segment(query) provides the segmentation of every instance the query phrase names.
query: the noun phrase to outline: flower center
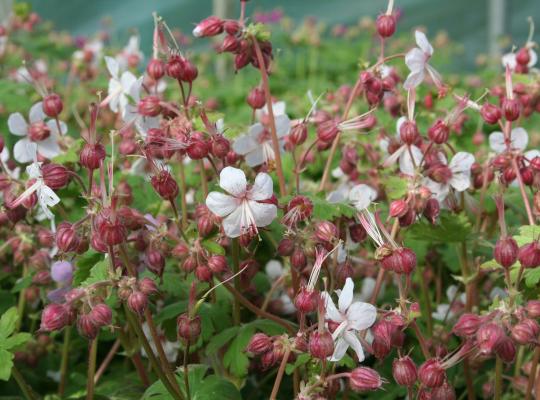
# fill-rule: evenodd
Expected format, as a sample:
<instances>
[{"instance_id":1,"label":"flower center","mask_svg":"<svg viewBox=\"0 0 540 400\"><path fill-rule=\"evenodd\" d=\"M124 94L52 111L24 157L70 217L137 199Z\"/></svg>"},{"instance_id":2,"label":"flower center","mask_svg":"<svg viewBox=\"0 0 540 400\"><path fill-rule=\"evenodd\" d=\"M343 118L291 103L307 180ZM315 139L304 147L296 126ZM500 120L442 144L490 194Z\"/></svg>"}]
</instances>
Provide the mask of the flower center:
<instances>
[{"instance_id":1,"label":"flower center","mask_svg":"<svg viewBox=\"0 0 540 400\"><path fill-rule=\"evenodd\" d=\"M28 135L29 139L35 142L43 141L43 140L47 139L50 135L50 130L48 126L42 121L41 121L31 124L28 130Z\"/></svg>"},{"instance_id":2,"label":"flower center","mask_svg":"<svg viewBox=\"0 0 540 400\"><path fill-rule=\"evenodd\" d=\"M431 168L429 172L429 176L435 181L439 183L446 184L450 180L452 176L452 172L449 167L443 164L437 164Z\"/></svg>"}]
</instances>

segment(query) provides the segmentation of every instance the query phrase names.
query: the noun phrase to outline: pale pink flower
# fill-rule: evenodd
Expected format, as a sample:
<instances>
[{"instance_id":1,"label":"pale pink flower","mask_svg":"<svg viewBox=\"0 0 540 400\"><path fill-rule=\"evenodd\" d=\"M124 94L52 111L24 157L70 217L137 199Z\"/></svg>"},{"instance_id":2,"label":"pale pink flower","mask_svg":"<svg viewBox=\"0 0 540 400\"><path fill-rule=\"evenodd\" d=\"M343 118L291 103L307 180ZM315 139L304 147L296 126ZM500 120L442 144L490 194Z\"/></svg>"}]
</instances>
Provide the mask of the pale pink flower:
<instances>
[{"instance_id":1,"label":"pale pink flower","mask_svg":"<svg viewBox=\"0 0 540 400\"><path fill-rule=\"evenodd\" d=\"M503 132L497 131L490 134L489 139L490 146L493 151L499 154L504 152L508 149L512 151L523 151L527 146L529 140L527 131L521 127L517 127L511 130L509 141L507 141Z\"/></svg>"},{"instance_id":2,"label":"pale pink flower","mask_svg":"<svg viewBox=\"0 0 540 400\"><path fill-rule=\"evenodd\" d=\"M405 89L410 90L420 85L424 81L426 72L428 73L437 87L442 86L442 80L439 73L428 63L433 54L433 48L427 39L424 33L420 31L415 31L415 38L418 47L412 49L405 55L405 62L410 71L411 71L403 85Z\"/></svg>"},{"instance_id":3,"label":"pale pink flower","mask_svg":"<svg viewBox=\"0 0 540 400\"><path fill-rule=\"evenodd\" d=\"M120 76L120 67L117 61L113 58L109 57L105 57L107 68L111 76L108 87L108 97L102 102L109 105L111 111L124 113L129 103L130 97L136 101L139 99L139 94L142 83L142 77L138 79L129 71L124 71Z\"/></svg>"}]
</instances>

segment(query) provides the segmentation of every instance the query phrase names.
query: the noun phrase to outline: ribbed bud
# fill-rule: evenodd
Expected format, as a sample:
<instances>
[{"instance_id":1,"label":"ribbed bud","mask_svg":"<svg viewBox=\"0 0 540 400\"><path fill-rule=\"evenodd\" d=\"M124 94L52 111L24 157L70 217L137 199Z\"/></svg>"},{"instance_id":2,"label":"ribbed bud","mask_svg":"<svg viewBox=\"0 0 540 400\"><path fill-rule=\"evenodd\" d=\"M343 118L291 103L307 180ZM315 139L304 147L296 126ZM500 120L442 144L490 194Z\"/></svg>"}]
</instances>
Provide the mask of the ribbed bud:
<instances>
[{"instance_id":1,"label":"ribbed bud","mask_svg":"<svg viewBox=\"0 0 540 400\"><path fill-rule=\"evenodd\" d=\"M88 314L89 317L92 323L98 327L106 326L112 324L112 311L110 307L105 304L102 303L95 305L92 309Z\"/></svg>"},{"instance_id":2,"label":"ribbed bud","mask_svg":"<svg viewBox=\"0 0 540 400\"><path fill-rule=\"evenodd\" d=\"M482 322L482 318L475 314L470 313L466 313L462 315L454 326L452 332L456 335L463 338L470 337L475 335Z\"/></svg>"},{"instance_id":3,"label":"ribbed bud","mask_svg":"<svg viewBox=\"0 0 540 400\"><path fill-rule=\"evenodd\" d=\"M191 318L186 313L180 315L177 319L177 328L178 336L183 339L192 344L196 342L201 332L201 321L199 315Z\"/></svg>"},{"instance_id":4,"label":"ribbed bud","mask_svg":"<svg viewBox=\"0 0 540 400\"><path fill-rule=\"evenodd\" d=\"M295 299L295 306L300 312L305 313L309 313L314 311L317 309L319 297L318 292L306 288L302 288L299 292Z\"/></svg>"},{"instance_id":5,"label":"ribbed bud","mask_svg":"<svg viewBox=\"0 0 540 400\"><path fill-rule=\"evenodd\" d=\"M351 374L349 378L349 383L352 390L357 391L370 391L379 389L382 385L382 380L379 374L374 370L370 368L364 367L358 367L351 371Z\"/></svg>"},{"instance_id":6,"label":"ribbed bud","mask_svg":"<svg viewBox=\"0 0 540 400\"><path fill-rule=\"evenodd\" d=\"M432 388L438 387L442 386L446 378L446 374L444 369L439 359L429 359L421 365L418 371L418 376L421 383L426 386Z\"/></svg>"},{"instance_id":7,"label":"ribbed bud","mask_svg":"<svg viewBox=\"0 0 540 400\"><path fill-rule=\"evenodd\" d=\"M481 111L481 115L485 122L489 124L497 124L501 117L502 117L502 113L501 109L497 106L489 103L486 103L482 106Z\"/></svg>"},{"instance_id":8,"label":"ribbed bud","mask_svg":"<svg viewBox=\"0 0 540 400\"><path fill-rule=\"evenodd\" d=\"M129 308L134 312L140 315L142 315L148 305L148 300L147 295L140 291L134 291L128 296L127 303Z\"/></svg>"},{"instance_id":9,"label":"ribbed bud","mask_svg":"<svg viewBox=\"0 0 540 400\"><path fill-rule=\"evenodd\" d=\"M81 241L79 236L73 226L73 225L67 222L63 222L57 227L56 238L56 244L59 249L63 252L70 252L75 251L78 247Z\"/></svg>"},{"instance_id":10,"label":"ribbed bud","mask_svg":"<svg viewBox=\"0 0 540 400\"><path fill-rule=\"evenodd\" d=\"M398 385L410 387L416 382L417 378L417 368L413 360L409 356L405 356L398 359L394 359L392 366L392 374L394 379Z\"/></svg>"},{"instance_id":11,"label":"ribbed bud","mask_svg":"<svg viewBox=\"0 0 540 400\"><path fill-rule=\"evenodd\" d=\"M270 337L263 333L256 333L251 339L246 349L250 353L256 355L260 355L269 351L273 349L273 344Z\"/></svg>"},{"instance_id":12,"label":"ribbed bud","mask_svg":"<svg viewBox=\"0 0 540 400\"><path fill-rule=\"evenodd\" d=\"M48 116L52 118L57 118L63 110L63 103L59 95L55 93L53 93L44 97L42 104L43 112Z\"/></svg>"},{"instance_id":13,"label":"ribbed bud","mask_svg":"<svg viewBox=\"0 0 540 400\"><path fill-rule=\"evenodd\" d=\"M331 356L334 351L334 341L331 333L326 330L321 332L317 331L313 332L310 336L309 343L309 351L312 356L319 359L324 360Z\"/></svg>"},{"instance_id":14,"label":"ribbed bud","mask_svg":"<svg viewBox=\"0 0 540 400\"><path fill-rule=\"evenodd\" d=\"M58 164L51 163L42 165L41 170L42 176L45 184L52 189L55 190L62 188L67 185L70 177L68 169L62 165Z\"/></svg>"},{"instance_id":15,"label":"ribbed bud","mask_svg":"<svg viewBox=\"0 0 540 400\"><path fill-rule=\"evenodd\" d=\"M44 309L42 313L41 318L40 330L45 331L55 331L60 330L66 326L69 322L69 316L68 309L64 305L58 304L48 304Z\"/></svg>"},{"instance_id":16,"label":"ribbed bud","mask_svg":"<svg viewBox=\"0 0 540 400\"><path fill-rule=\"evenodd\" d=\"M396 17L393 15L382 14L377 17L376 24L376 28L378 33L382 38L386 38L390 37L395 33L396 29Z\"/></svg>"},{"instance_id":17,"label":"ribbed bud","mask_svg":"<svg viewBox=\"0 0 540 400\"><path fill-rule=\"evenodd\" d=\"M105 147L100 143L92 144L86 143L80 153L79 158L80 164L84 167L88 169L93 170L98 169L102 161L105 159L106 155Z\"/></svg>"},{"instance_id":18,"label":"ribbed bud","mask_svg":"<svg viewBox=\"0 0 540 400\"><path fill-rule=\"evenodd\" d=\"M506 237L498 240L495 246L493 254L495 259L499 265L505 268L508 268L513 265L516 261L518 257L519 248L517 242L511 237Z\"/></svg>"},{"instance_id":19,"label":"ribbed bud","mask_svg":"<svg viewBox=\"0 0 540 400\"><path fill-rule=\"evenodd\" d=\"M266 100L264 91L262 88L258 87L254 87L249 93L246 100L250 107L254 109L261 109L266 104Z\"/></svg>"},{"instance_id":20,"label":"ribbed bud","mask_svg":"<svg viewBox=\"0 0 540 400\"><path fill-rule=\"evenodd\" d=\"M495 323L492 322L481 325L476 334L477 343L481 354L488 355L492 354L496 348L499 343L506 337L505 333L502 327Z\"/></svg>"}]
</instances>

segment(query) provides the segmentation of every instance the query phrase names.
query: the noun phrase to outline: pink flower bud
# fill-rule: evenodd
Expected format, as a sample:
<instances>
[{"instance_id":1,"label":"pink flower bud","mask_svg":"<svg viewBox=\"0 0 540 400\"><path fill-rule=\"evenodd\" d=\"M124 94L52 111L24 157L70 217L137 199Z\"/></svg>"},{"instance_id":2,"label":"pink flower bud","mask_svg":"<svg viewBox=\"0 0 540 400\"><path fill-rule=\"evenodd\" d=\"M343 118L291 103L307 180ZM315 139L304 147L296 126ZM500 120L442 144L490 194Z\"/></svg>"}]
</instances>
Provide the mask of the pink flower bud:
<instances>
[{"instance_id":1,"label":"pink flower bud","mask_svg":"<svg viewBox=\"0 0 540 400\"><path fill-rule=\"evenodd\" d=\"M516 261L518 257L519 248L517 242L511 237L506 237L498 240L495 246L494 251L494 257L498 264L505 268L508 268L513 265Z\"/></svg>"},{"instance_id":2,"label":"pink flower bud","mask_svg":"<svg viewBox=\"0 0 540 400\"><path fill-rule=\"evenodd\" d=\"M440 213L440 205L438 200L434 198L431 198L427 200L426 205L422 214L434 225Z\"/></svg>"},{"instance_id":3,"label":"pink flower bud","mask_svg":"<svg viewBox=\"0 0 540 400\"><path fill-rule=\"evenodd\" d=\"M212 255L208 260L207 262L210 269L214 274L220 274L226 271L227 271L228 267L227 260L225 256L219 255Z\"/></svg>"},{"instance_id":4,"label":"pink flower bud","mask_svg":"<svg viewBox=\"0 0 540 400\"><path fill-rule=\"evenodd\" d=\"M41 318L40 330L45 331L55 331L60 330L66 326L69 322L69 315L67 307L63 305L59 304L48 304L44 309L42 313Z\"/></svg>"},{"instance_id":5,"label":"pink flower bud","mask_svg":"<svg viewBox=\"0 0 540 400\"><path fill-rule=\"evenodd\" d=\"M182 265L182 269L186 272L192 272L197 266L197 261L195 256L191 255L185 259Z\"/></svg>"},{"instance_id":6,"label":"pink flower bud","mask_svg":"<svg viewBox=\"0 0 540 400\"><path fill-rule=\"evenodd\" d=\"M519 248L518 255L518 259L521 264L524 268L537 268L540 264L540 249L538 244L539 243L535 241L524 245Z\"/></svg>"},{"instance_id":7,"label":"pink flower bud","mask_svg":"<svg viewBox=\"0 0 540 400\"><path fill-rule=\"evenodd\" d=\"M298 146L302 144L306 141L308 133L307 127L305 123L299 123L292 127L291 131L289 135L289 140L293 145Z\"/></svg>"},{"instance_id":8,"label":"pink flower bud","mask_svg":"<svg viewBox=\"0 0 540 400\"><path fill-rule=\"evenodd\" d=\"M418 140L419 136L418 129L416 123L412 121L407 120L401 124L399 131L401 140L406 144L412 145Z\"/></svg>"},{"instance_id":9,"label":"pink flower bud","mask_svg":"<svg viewBox=\"0 0 540 400\"><path fill-rule=\"evenodd\" d=\"M518 99L513 99L505 98L503 101L502 105L502 109L504 113L505 117L508 121L514 121L518 119L521 111L521 105Z\"/></svg>"},{"instance_id":10,"label":"pink flower bud","mask_svg":"<svg viewBox=\"0 0 540 400\"><path fill-rule=\"evenodd\" d=\"M316 310L318 305L319 297L318 293L316 291L307 289L308 288L302 288L299 292L295 299L295 306L300 312L304 313L308 313L312 312Z\"/></svg>"},{"instance_id":11,"label":"pink flower bud","mask_svg":"<svg viewBox=\"0 0 540 400\"><path fill-rule=\"evenodd\" d=\"M99 331L99 327L95 324L89 314L81 314L77 322L77 326L79 333L87 339L92 340L96 338Z\"/></svg>"},{"instance_id":12,"label":"pink flower bud","mask_svg":"<svg viewBox=\"0 0 540 400\"><path fill-rule=\"evenodd\" d=\"M224 22L224 31L230 35L235 35L239 32L240 28L240 23L239 25L238 21L232 20L228 20Z\"/></svg>"},{"instance_id":13,"label":"pink flower bud","mask_svg":"<svg viewBox=\"0 0 540 400\"><path fill-rule=\"evenodd\" d=\"M539 333L540 329L538 325L534 320L530 319L526 319L516 324L512 327L511 334L512 339L517 343L521 345L527 345L535 342Z\"/></svg>"},{"instance_id":14,"label":"pink flower bud","mask_svg":"<svg viewBox=\"0 0 540 400\"><path fill-rule=\"evenodd\" d=\"M353 242L359 243L365 240L367 236L367 232L361 224L354 224L349 227L349 231L351 238Z\"/></svg>"},{"instance_id":15,"label":"pink flower bud","mask_svg":"<svg viewBox=\"0 0 540 400\"><path fill-rule=\"evenodd\" d=\"M364 367L359 367L352 370L349 378L349 382L352 390L357 391L366 391L377 390L382 386L383 382L379 374L374 370L370 368Z\"/></svg>"},{"instance_id":16,"label":"pink flower bud","mask_svg":"<svg viewBox=\"0 0 540 400\"><path fill-rule=\"evenodd\" d=\"M399 274L409 274L413 271L416 266L417 261L416 259L416 255L411 249L405 248L399 248L394 250L388 255L384 257L381 261L381 266L386 269L393 271Z\"/></svg>"},{"instance_id":17,"label":"pink flower bud","mask_svg":"<svg viewBox=\"0 0 540 400\"><path fill-rule=\"evenodd\" d=\"M113 246L124 242L127 237L127 229L120 219L111 208L105 208L97 215L95 223L101 240L108 246Z\"/></svg>"},{"instance_id":18,"label":"pink flower bud","mask_svg":"<svg viewBox=\"0 0 540 400\"><path fill-rule=\"evenodd\" d=\"M265 94L263 89L259 87L254 87L250 92L248 95L247 99L246 99L251 108L256 109L261 109L266 103L266 99Z\"/></svg>"},{"instance_id":19,"label":"pink flower bud","mask_svg":"<svg viewBox=\"0 0 540 400\"><path fill-rule=\"evenodd\" d=\"M431 394L431 400L456 400L456 396L455 389L449 384L447 380L440 386L432 389Z\"/></svg>"},{"instance_id":20,"label":"pink flower bud","mask_svg":"<svg viewBox=\"0 0 540 400\"><path fill-rule=\"evenodd\" d=\"M196 268L194 273L196 278L200 281L203 282L209 282L211 281L213 276L212 271L207 265L201 264L196 267Z\"/></svg>"},{"instance_id":21,"label":"pink flower bud","mask_svg":"<svg viewBox=\"0 0 540 400\"><path fill-rule=\"evenodd\" d=\"M184 60L183 68L180 74L179 79L185 82L191 83L197 78L198 74L198 70L196 66L190 61L188 60Z\"/></svg>"},{"instance_id":22,"label":"pink flower bud","mask_svg":"<svg viewBox=\"0 0 540 400\"><path fill-rule=\"evenodd\" d=\"M216 157L222 159L226 157L230 150L230 144L229 140L228 140L222 136L218 136L213 139L210 151Z\"/></svg>"},{"instance_id":23,"label":"pink flower bud","mask_svg":"<svg viewBox=\"0 0 540 400\"><path fill-rule=\"evenodd\" d=\"M292 267L298 270L300 270L306 267L307 263L307 259L306 255L304 251L301 247L297 247L292 254L290 259Z\"/></svg>"},{"instance_id":24,"label":"pink flower bud","mask_svg":"<svg viewBox=\"0 0 540 400\"><path fill-rule=\"evenodd\" d=\"M524 47L523 46L516 54L516 62L521 65L523 66L527 66L529 64L530 60L530 53L528 48Z\"/></svg>"},{"instance_id":25,"label":"pink flower bud","mask_svg":"<svg viewBox=\"0 0 540 400\"><path fill-rule=\"evenodd\" d=\"M193 35L198 38L203 37L208 37L215 36L223 32L224 26L224 22L219 18L215 16L210 16L202 21L198 24L196 26L193 30Z\"/></svg>"},{"instance_id":26,"label":"pink flower bud","mask_svg":"<svg viewBox=\"0 0 540 400\"><path fill-rule=\"evenodd\" d=\"M278 254L283 257L292 255L293 251L294 251L295 247L294 241L292 239L284 238L279 243L277 249Z\"/></svg>"},{"instance_id":27,"label":"pink flower bud","mask_svg":"<svg viewBox=\"0 0 540 400\"><path fill-rule=\"evenodd\" d=\"M235 36L231 35L226 35L218 50L220 52L229 52L234 53L238 50L240 46L240 42L239 41Z\"/></svg>"},{"instance_id":28,"label":"pink flower bud","mask_svg":"<svg viewBox=\"0 0 540 400\"><path fill-rule=\"evenodd\" d=\"M76 250L80 244L81 239L74 228L73 225L67 222L63 222L57 227L56 238L56 243L59 249L63 252L71 252Z\"/></svg>"},{"instance_id":29,"label":"pink flower bud","mask_svg":"<svg viewBox=\"0 0 540 400\"><path fill-rule=\"evenodd\" d=\"M92 309L88 314L89 317L92 323L98 327L106 326L111 324L112 320L112 310L105 304L102 303L95 305Z\"/></svg>"},{"instance_id":30,"label":"pink flower bud","mask_svg":"<svg viewBox=\"0 0 540 400\"><path fill-rule=\"evenodd\" d=\"M412 386L416 382L417 378L417 368L413 360L409 356L405 356L398 359L394 359L392 366L392 374L397 384L403 386Z\"/></svg>"},{"instance_id":31,"label":"pink flower bud","mask_svg":"<svg viewBox=\"0 0 540 400\"><path fill-rule=\"evenodd\" d=\"M35 142L42 141L46 139L50 136L50 129L47 124L43 121L38 121L31 124L28 129L28 136L30 140Z\"/></svg>"},{"instance_id":32,"label":"pink flower bud","mask_svg":"<svg viewBox=\"0 0 540 400\"><path fill-rule=\"evenodd\" d=\"M496 354L506 363L513 363L515 358L516 352L516 348L512 340L508 336L504 336L500 342L497 345L495 349Z\"/></svg>"},{"instance_id":33,"label":"pink flower bud","mask_svg":"<svg viewBox=\"0 0 540 400\"><path fill-rule=\"evenodd\" d=\"M204 139L192 136L191 141L187 149L187 153L191 159L198 160L205 158L208 154L210 150L208 143Z\"/></svg>"},{"instance_id":34,"label":"pink flower bud","mask_svg":"<svg viewBox=\"0 0 540 400\"><path fill-rule=\"evenodd\" d=\"M151 177L151 182L152 186L157 193L164 199L170 201L175 199L179 192L178 185L175 180L170 173L166 170L162 170L157 174Z\"/></svg>"},{"instance_id":35,"label":"pink flower bud","mask_svg":"<svg viewBox=\"0 0 540 400\"><path fill-rule=\"evenodd\" d=\"M376 24L377 32L382 38L386 38L390 37L395 33L396 29L396 19L394 15L381 14L377 17Z\"/></svg>"},{"instance_id":36,"label":"pink flower bud","mask_svg":"<svg viewBox=\"0 0 540 400\"><path fill-rule=\"evenodd\" d=\"M148 304L148 300L147 295L140 291L134 291L128 296L127 303L129 308L134 312L140 315L143 314Z\"/></svg>"},{"instance_id":37,"label":"pink flower bud","mask_svg":"<svg viewBox=\"0 0 540 400\"><path fill-rule=\"evenodd\" d=\"M497 346L506 336L504 331L502 327L495 323L492 322L481 325L476 334L477 343L481 354L487 355L492 354Z\"/></svg>"},{"instance_id":38,"label":"pink flower bud","mask_svg":"<svg viewBox=\"0 0 540 400\"><path fill-rule=\"evenodd\" d=\"M251 339L246 349L250 353L257 355L260 355L267 352L271 351L273 347L273 343L270 337L263 333L256 333Z\"/></svg>"},{"instance_id":39,"label":"pink flower bud","mask_svg":"<svg viewBox=\"0 0 540 400\"><path fill-rule=\"evenodd\" d=\"M161 105L161 101L158 96L153 95L149 95L140 100L137 106L138 113L143 116L150 117L157 117L161 113L162 109Z\"/></svg>"},{"instance_id":40,"label":"pink flower bud","mask_svg":"<svg viewBox=\"0 0 540 400\"><path fill-rule=\"evenodd\" d=\"M68 169L62 165L51 163L42 165L41 170L42 176L44 181L47 186L54 190L59 189L67 185L70 177Z\"/></svg>"},{"instance_id":41,"label":"pink flower bud","mask_svg":"<svg viewBox=\"0 0 540 400\"><path fill-rule=\"evenodd\" d=\"M165 73L165 65L163 61L155 58L150 60L146 69L148 74L152 79L157 81L163 77Z\"/></svg>"},{"instance_id":42,"label":"pink flower bud","mask_svg":"<svg viewBox=\"0 0 540 400\"><path fill-rule=\"evenodd\" d=\"M501 117L502 117L502 113L501 109L497 106L489 103L486 103L482 106L481 111L481 115L485 122L489 124L497 124Z\"/></svg>"},{"instance_id":43,"label":"pink flower bud","mask_svg":"<svg viewBox=\"0 0 540 400\"><path fill-rule=\"evenodd\" d=\"M313 332L310 336L309 343L309 351L312 356L319 359L324 360L331 356L334 351L334 341L331 333L326 330L321 332L317 331Z\"/></svg>"},{"instance_id":44,"label":"pink flower bud","mask_svg":"<svg viewBox=\"0 0 540 400\"><path fill-rule=\"evenodd\" d=\"M540 300L529 300L526 305L525 308L529 317L532 318L539 318L540 316Z\"/></svg>"},{"instance_id":45,"label":"pink flower bud","mask_svg":"<svg viewBox=\"0 0 540 400\"><path fill-rule=\"evenodd\" d=\"M44 97L42 105L43 111L46 115L52 118L57 118L63 109L63 103L59 95L55 93L53 93Z\"/></svg>"},{"instance_id":46,"label":"pink flower bud","mask_svg":"<svg viewBox=\"0 0 540 400\"><path fill-rule=\"evenodd\" d=\"M440 360L435 358L436 359L430 359L423 363L420 367L418 371L418 376L421 383L426 386L432 388L438 387L442 386L446 378L446 374Z\"/></svg>"},{"instance_id":47,"label":"pink flower bud","mask_svg":"<svg viewBox=\"0 0 540 400\"><path fill-rule=\"evenodd\" d=\"M321 242L332 242L337 236L337 230L336 226L332 223L328 221L323 221L316 224L314 233L317 240Z\"/></svg>"},{"instance_id":48,"label":"pink flower bud","mask_svg":"<svg viewBox=\"0 0 540 400\"><path fill-rule=\"evenodd\" d=\"M190 318L187 314L184 313L179 316L177 320L177 328L178 336L183 339L190 343L195 343L200 335L201 331L201 321L199 316L195 316L194 318Z\"/></svg>"},{"instance_id":49,"label":"pink flower bud","mask_svg":"<svg viewBox=\"0 0 540 400\"><path fill-rule=\"evenodd\" d=\"M437 120L434 125L431 126L428 130L428 136L430 140L437 144L442 144L447 142L449 137L450 132L450 128L448 126L445 122L441 120Z\"/></svg>"},{"instance_id":50,"label":"pink flower bud","mask_svg":"<svg viewBox=\"0 0 540 400\"><path fill-rule=\"evenodd\" d=\"M139 290L148 296L154 294L159 292L155 283L151 278L145 277L138 282Z\"/></svg>"},{"instance_id":51,"label":"pink flower bud","mask_svg":"<svg viewBox=\"0 0 540 400\"><path fill-rule=\"evenodd\" d=\"M320 123L317 128L317 136L322 142L331 143L335 139L339 132L338 123L336 120L331 120Z\"/></svg>"},{"instance_id":52,"label":"pink flower bud","mask_svg":"<svg viewBox=\"0 0 540 400\"><path fill-rule=\"evenodd\" d=\"M470 337L475 335L479 327L482 322L482 318L476 314L468 313L464 313L459 319L452 329L453 333L458 336L463 338Z\"/></svg>"},{"instance_id":53,"label":"pink flower bud","mask_svg":"<svg viewBox=\"0 0 540 400\"><path fill-rule=\"evenodd\" d=\"M409 207L406 201L402 199L397 200L393 201L390 205L389 213L391 217L396 218L400 218L404 216L407 212L409 209Z\"/></svg>"},{"instance_id":54,"label":"pink flower bud","mask_svg":"<svg viewBox=\"0 0 540 400\"><path fill-rule=\"evenodd\" d=\"M86 143L80 153L79 158L80 164L84 167L88 169L93 170L98 169L101 163L106 157L106 151L104 146L100 143L92 144Z\"/></svg>"},{"instance_id":55,"label":"pink flower bud","mask_svg":"<svg viewBox=\"0 0 540 400\"><path fill-rule=\"evenodd\" d=\"M163 275L165 264L165 258L159 250L149 247L145 254L146 264L149 270L155 274L160 277Z\"/></svg>"}]
</instances>

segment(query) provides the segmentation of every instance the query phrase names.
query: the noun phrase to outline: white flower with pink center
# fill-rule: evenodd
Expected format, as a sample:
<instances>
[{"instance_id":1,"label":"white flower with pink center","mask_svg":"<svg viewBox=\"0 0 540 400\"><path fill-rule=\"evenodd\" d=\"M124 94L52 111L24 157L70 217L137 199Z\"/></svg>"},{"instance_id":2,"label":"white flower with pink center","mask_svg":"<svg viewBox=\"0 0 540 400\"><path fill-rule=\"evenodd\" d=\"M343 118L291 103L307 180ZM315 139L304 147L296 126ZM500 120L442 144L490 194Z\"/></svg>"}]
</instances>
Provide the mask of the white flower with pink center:
<instances>
[{"instance_id":1,"label":"white flower with pink center","mask_svg":"<svg viewBox=\"0 0 540 400\"><path fill-rule=\"evenodd\" d=\"M529 140L527 131L521 127L517 127L512 129L510 133L510 137L506 140L504 133L499 131L496 131L490 134L489 139L490 146L493 151L498 154L505 152L506 150L517 151L523 151L527 146Z\"/></svg>"},{"instance_id":2,"label":"white flower with pink center","mask_svg":"<svg viewBox=\"0 0 540 400\"><path fill-rule=\"evenodd\" d=\"M445 156L440 155L441 163L433 168L432 175L436 179L424 178L424 184L440 202L445 200L451 188L458 192L462 192L468 189L471 184L471 166L476 161L472 154L465 152L457 152L448 165Z\"/></svg>"},{"instance_id":3,"label":"white flower with pink center","mask_svg":"<svg viewBox=\"0 0 540 400\"><path fill-rule=\"evenodd\" d=\"M9 116L8 121L8 127L11 133L22 138L14 146L13 153L15 160L21 163L31 162L34 158L36 149L33 145L37 145L37 152L44 157L51 159L61 153L58 143L58 136L67 133L67 127L65 123L52 120L45 122L46 115L43 111L42 102L38 102L31 107L29 114L29 122L27 122L20 112L14 113ZM58 127L60 126L60 133Z\"/></svg>"},{"instance_id":4,"label":"white flower with pink center","mask_svg":"<svg viewBox=\"0 0 540 400\"><path fill-rule=\"evenodd\" d=\"M354 284L351 278L347 278L344 286L339 295L337 309L329 293L325 292L321 293L326 308L325 319L339 325L332 334L335 344L334 352L329 361L338 361L342 359L350 346L356 353L360 362L365 358L361 343L358 336L358 332L369 328L375 322L377 314L376 308L371 304L358 301L353 301L354 293Z\"/></svg>"},{"instance_id":5,"label":"white flower with pink center","mask_svg":"<svg viewBox=\"0 0 540 400\"><path fill-rule=\"evenodd\" d=\"M108 104L111 110L116 113L120 111L123 115L129 103L130 98L138 101L143 77L137 79L134 74L126 70L120 75L120 64L113 58L109 57L105 57L107 68L111 76L108 87L108 96L102 103Z\"/></svg>"},{"instance_id":6,"label":"white flower with pink center","mask_svg":"<svg viewBox=\"0 0 540 400\"><path fill-rule=\"evenodd\" d=\"M234 238L244 234L254 234L258 232L257 228L268 226L277 216L277 206L269 202L273 195L273 183L270 175L263 173L258 174L253 185L248 186L245 174L242 170L231 167L226 167L221 171L219 186L229 194L218 192L210 192L206 199L206 204L213 213L223 218L222 224L225 234L229 237Z\"/></svg>"},{"instance_id":7,"label":"white flower with pink center","mask_svg":"<svg viewBox=\"0 0 540 400\"><path fill-rule=\"evenodd\" d=\"M405 55L405 62L410 71L409 75L403 85L405 89L410 90L420 85L424 81L426 72L428 73L437 87L442 86L442 80L439 73L428 63L433 54L433 48L427 39L426 35L423 32L415 31L415 38L418 47L412 49Z\"/></svg>"}]
</instances>

